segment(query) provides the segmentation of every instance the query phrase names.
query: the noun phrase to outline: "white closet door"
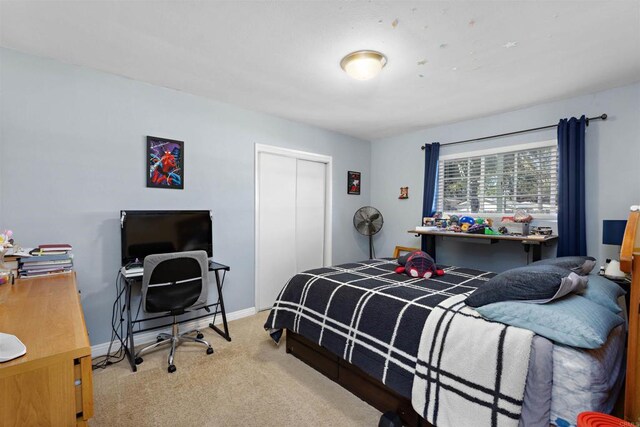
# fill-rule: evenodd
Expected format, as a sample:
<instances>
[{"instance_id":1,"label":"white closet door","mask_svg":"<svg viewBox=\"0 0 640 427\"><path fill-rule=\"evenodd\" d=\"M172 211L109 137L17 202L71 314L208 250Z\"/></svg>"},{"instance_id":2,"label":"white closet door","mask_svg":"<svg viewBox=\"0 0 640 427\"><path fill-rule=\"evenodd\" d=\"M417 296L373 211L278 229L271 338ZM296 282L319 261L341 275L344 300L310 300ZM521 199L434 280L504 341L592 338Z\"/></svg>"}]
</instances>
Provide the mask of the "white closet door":
<instances>
[{"instance_id":1,"label":"white closet door","mask_svg":"<svg viewBox=\"0 0 640 427\"><path fill-rule=\"evenodd\" d=\"M318 162L297 159L297 173L295 237L297 261L297 272L303 271L324 266L325 211L325 200L326 164Z\"/></svg>"},{"instance_id":2,"label":"white closet door","mask_svg":"<svg viewBox=\"0 0 640 427\"><path fill-rule=\"evenodd\" d=\"M270 309L279 292L285 284L296 272L296 253L294 245L296 240L296 159L267 153L259 153L259 209L258 266L257 282L258 289L259 309Z\"/></svg>"}]
</instances>

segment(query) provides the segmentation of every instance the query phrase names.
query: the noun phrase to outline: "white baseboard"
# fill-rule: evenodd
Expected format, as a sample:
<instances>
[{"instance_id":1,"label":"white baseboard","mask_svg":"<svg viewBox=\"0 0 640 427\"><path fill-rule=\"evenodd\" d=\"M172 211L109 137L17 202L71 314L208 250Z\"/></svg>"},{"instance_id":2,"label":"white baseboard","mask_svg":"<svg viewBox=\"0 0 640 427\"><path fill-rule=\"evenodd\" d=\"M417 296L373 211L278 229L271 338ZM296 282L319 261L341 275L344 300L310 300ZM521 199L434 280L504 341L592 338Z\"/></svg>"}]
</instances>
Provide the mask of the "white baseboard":
<instances>
[{"instance_id":1,"label":"white baseboard","mask_svg":"<svg viewBox=\"0 0 640 427\"><path fill-rule=\"evenodd\" d=\"M135 340L136 346L148 343L155 341L158 334L162 332L170 333L172 328L168 327L159 329L158 329L135 335ZM211 317L207 317L197 320L181 323L181 329L187 330L194 329L204 329L208 327ZM256 313L255 307L251 307L246 309L236 311L227 314L227 321L235 320L250 316ZM104 342L106 343L96 344L91 347L92 358L106 355L109 348L110 342ZM116 341L111 349L112 354L120 348L120 344ZM217 316L215 325L222 324L222 316Z\"/></svg>"}]
</instances>

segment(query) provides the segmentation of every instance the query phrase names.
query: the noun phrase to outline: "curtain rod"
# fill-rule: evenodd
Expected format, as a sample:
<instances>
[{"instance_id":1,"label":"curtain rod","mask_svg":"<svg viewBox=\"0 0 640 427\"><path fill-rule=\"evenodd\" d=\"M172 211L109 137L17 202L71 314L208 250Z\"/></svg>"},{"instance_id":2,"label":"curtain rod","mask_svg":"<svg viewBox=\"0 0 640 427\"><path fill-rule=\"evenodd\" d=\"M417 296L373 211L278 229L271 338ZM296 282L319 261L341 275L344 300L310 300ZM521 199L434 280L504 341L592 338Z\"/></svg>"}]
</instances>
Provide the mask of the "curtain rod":
<instances>
[{"instance_id":1,"label":"curtain rod","mask_svg":"<svg viewBox=\"0 0 640 427\"><path fill-rule=\"evenodd\" d=\"M525 133L554 128L557 127L557 123L553 125L550 125L522 130L499 134L476 138L446 143L440 145L451 145L483 140L497 138ZM598 120L603 120L603 121L607 119L607 114L602 114L602 115L586 119L586 125L589 126L589 121ZM421 146L421 150L425 150L425 145Z\"/></svg>"}]
</instances>

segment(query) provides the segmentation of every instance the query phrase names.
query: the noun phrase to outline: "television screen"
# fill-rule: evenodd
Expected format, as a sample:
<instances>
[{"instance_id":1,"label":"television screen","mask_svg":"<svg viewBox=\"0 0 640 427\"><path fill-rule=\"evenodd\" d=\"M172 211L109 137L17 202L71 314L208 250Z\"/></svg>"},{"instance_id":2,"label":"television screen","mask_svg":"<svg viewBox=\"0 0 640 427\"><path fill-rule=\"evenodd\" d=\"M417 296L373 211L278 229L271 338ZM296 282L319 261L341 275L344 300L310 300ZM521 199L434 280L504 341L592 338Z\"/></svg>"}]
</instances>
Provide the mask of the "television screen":
<instances>
[{"instance_id":1,"label":"television screen","mask_svg":"<svg viewBox=\"0 0 640 427\"><path fill-rule=\"evenodd\" d=\"M141 262L148 255L152 254L198 250L205 250L210 258L212 255L212 221L210 211L121 211L121 250L123 266L137 260Z\"/></svg>"}]
</instances>

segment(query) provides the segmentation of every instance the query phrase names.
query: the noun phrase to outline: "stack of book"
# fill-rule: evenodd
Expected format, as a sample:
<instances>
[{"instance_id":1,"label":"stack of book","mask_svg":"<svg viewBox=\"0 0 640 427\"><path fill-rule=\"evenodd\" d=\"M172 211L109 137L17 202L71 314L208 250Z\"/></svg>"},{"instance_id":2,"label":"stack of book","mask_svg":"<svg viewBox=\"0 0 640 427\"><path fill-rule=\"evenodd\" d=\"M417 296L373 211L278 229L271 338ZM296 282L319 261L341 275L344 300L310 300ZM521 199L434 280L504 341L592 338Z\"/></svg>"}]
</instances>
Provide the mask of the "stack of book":
<instances>
[{"instance_id":1,"label":"stack of book","mask_svg":"<svg viewBox=\"0 0 640 427\"><path fill-rule=\"evenodd\" d=\"M73 258L71 245L67 244L49 244L41 245L30 252L30 257L21 257L19 263L19 277L32 277L52 274L67 273L73 271Z\"/></svg>"}]
</instances>

